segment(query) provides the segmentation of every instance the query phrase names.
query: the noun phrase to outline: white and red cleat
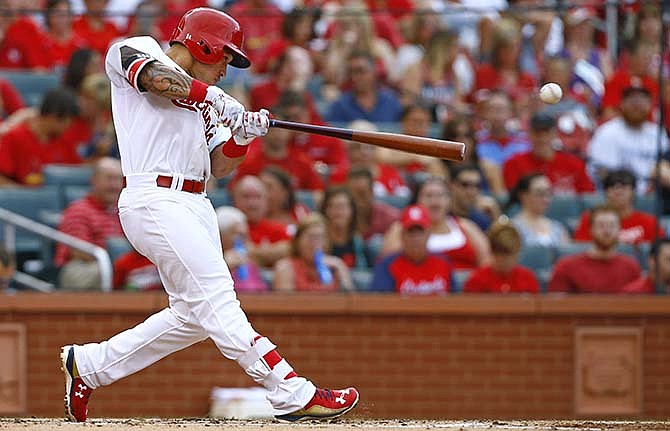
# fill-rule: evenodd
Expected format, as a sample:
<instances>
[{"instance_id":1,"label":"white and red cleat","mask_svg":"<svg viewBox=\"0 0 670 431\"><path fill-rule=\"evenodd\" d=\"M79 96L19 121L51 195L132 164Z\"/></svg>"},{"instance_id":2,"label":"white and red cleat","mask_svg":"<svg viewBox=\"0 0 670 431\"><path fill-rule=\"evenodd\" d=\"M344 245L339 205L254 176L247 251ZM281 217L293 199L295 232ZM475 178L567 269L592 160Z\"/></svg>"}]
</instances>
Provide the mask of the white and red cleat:
<instances>
[{"instance_id":1,"label":"white and red cleat","mask_svg":"<svg viewBox=\"0 0 670 431\"><path fill-rule=\"evenodd\" d=\"M359 400L359 393L355 388L351 387L343 390L333 390L317 388L315 393L311 400L301 409L292 413L276 416L276 419L284 421L295 422L309 420L327 420L336 418L348 412L353 409Z\"/></svg>"},{"instance_id":2,"label":"white and red cleat","mask_svg":"<svg viewBox=\"0 0 670 431\"><path fill-rule=\"evenodd\" d=\"M89 398L93 390L87 386L79 376L74 359L74 346L66 346L61 348L61 368L65 376L65 394L64 398L65 412L66 417L71 421L78 422L86 422L88 410L87 406Z\"/></svg>"}]
</instances>

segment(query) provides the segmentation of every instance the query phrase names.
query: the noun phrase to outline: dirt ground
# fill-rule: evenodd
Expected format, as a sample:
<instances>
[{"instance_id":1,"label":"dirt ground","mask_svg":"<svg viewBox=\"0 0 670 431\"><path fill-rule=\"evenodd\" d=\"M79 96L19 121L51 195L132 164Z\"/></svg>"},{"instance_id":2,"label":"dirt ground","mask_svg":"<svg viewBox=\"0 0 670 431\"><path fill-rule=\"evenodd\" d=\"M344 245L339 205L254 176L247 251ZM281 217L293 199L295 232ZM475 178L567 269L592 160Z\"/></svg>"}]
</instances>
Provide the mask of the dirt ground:
<instances>
[{"instance_id":1,"label":"dirt ground","mask_svg":"<svg viewBox=\"0 0 670 431\"><path fill-rule=\"evenodd\" d=\"M376 420L356 420L348 419L327 423L311 423L287 424L270 421L250 421L198 418L172 419L93 419L84 424L74 424L61 419L39 418L0 418L0 430L33 431L79 431L87 429L105 431L196 431L218 429L229 431L300 431L323 430L346 431L389 431L412 430L461 431L639 431L649 431L670 430L670 421L656 422L614 421L463 421Z\"/></svg>"}]
</instances>

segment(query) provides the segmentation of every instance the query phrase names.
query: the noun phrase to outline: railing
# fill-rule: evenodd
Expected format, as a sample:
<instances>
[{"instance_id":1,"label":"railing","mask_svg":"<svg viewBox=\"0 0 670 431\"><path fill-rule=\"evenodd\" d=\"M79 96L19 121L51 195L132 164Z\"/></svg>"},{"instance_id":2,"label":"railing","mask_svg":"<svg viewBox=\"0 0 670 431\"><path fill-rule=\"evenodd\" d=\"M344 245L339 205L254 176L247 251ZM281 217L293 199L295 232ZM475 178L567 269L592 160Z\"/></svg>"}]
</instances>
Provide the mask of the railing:
<instances>
[{"instance_id":1,"label":"railing","mask_svg":"<svg viewBox=\"0 0 670 431\"><path fill-rule=\"evenodd\" d=\"M66 245L77 250L92 256L96 259L99 268L100 274L101 287L102 291L107 292L112 290L112 266L110 257L105 249L54 229L50 227L36 222L13 212L0 208L0 221L5 222L4 231L4 243L8 250L15 251L16 239L16 226L38 235Z\"/></svg>"}]
</instances>

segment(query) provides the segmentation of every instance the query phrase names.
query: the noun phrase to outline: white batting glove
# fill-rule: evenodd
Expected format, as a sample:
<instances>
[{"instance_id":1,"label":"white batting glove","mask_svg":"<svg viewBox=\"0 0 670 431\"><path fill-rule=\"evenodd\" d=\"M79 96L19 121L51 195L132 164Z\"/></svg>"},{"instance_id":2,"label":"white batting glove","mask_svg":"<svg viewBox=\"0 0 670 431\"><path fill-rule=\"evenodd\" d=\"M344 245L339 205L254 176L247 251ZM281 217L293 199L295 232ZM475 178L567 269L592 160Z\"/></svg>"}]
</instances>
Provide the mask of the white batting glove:
<instances>
[{"instance_id":1,"label":"white batting glove","mask_svg":"<svg viewBox=\"0 0 670 431\"><path fill-rule=\"evenodd\" d=\"M218 87L213 85L214 86L208 86L205 100L216 112L220 123L227 127L233 126L236 122L239 116L245 112L245 108L241 103Z\"/></svg>"},{"instance_id":2,"label":"white batting glove","mask_svg":"<svg viewBox=\"0 0 670 431\"><path fill-rule=\"evenodd\" d=\"M262 109L260 111L256 112L245 111L238 118L232 129L233 131L233 137L237 145L248 145L251 141L257 137L263 136L267 134L269 130L269 111Z\"/></svg>"}]
</instances>

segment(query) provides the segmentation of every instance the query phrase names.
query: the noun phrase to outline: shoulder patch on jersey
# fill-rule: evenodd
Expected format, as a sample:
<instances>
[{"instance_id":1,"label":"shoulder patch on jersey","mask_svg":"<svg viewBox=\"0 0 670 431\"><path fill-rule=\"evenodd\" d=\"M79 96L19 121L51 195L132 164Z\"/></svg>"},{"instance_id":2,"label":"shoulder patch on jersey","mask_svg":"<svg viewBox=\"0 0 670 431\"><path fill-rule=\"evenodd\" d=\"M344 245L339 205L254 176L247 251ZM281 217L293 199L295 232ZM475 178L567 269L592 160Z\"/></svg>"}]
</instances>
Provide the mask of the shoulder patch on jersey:
<instances>
[{"instance_id":1,"label":"shoulder patch on jersey","mask_svg":"<svg viewBox=\"0 0 670 431\"><path fill-rule=\"evenodd\" d=\"M122 69L126 72L134 62L138 60L145 59L150 59L153 57L146 53L140 51L134 48L127 46L122 46L120 49Z\"/></svg>"}]
</instances>

